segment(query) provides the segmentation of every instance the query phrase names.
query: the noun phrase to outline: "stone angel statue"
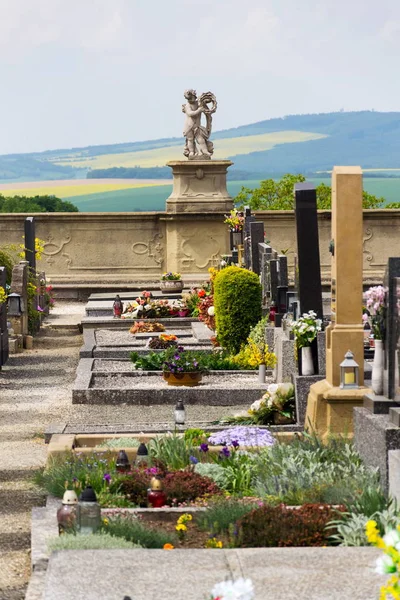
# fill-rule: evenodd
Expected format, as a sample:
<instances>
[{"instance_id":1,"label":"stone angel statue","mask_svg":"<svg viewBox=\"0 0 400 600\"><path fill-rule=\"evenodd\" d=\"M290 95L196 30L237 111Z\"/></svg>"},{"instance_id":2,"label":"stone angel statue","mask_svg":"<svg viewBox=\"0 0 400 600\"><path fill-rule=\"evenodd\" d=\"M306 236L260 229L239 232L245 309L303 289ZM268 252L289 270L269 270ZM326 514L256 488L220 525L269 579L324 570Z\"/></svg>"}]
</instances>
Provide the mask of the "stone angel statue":
<instances>
[{"instance_id":1,"label":"stone angel statue","mask_svg":"<svg viewBox=\"0 0 400 600\"><path fill-rule=\"evenodd\" d=\"M212 115L217 111L217 102L215 96L210 92L203 93L198 100L196 90L190 89L185 91L184 96L187 100L186 104L182 105L182 112L185 113L185 119L183 135L185 136L186 140L183 154L190 160L210 160L213 153L213 144L209 139L211 134L212 124ZM201 117L204 113L206 120L205 126L201 124Z\"/></svg>"}]
</instances>

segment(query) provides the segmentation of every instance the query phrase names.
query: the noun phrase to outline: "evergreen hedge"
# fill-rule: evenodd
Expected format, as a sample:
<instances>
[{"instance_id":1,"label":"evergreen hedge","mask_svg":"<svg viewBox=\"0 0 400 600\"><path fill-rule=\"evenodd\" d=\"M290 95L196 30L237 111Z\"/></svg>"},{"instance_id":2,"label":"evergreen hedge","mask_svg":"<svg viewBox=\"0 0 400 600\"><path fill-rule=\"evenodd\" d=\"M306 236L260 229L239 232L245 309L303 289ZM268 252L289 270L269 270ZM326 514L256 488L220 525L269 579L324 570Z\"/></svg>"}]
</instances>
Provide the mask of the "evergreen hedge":
<instances>
[{"instance_id":1,"label":"evergreen hedge","mask_svg":"<svg viewBox=\"0 0 400 600\"><path fill-rule=\"evenodd\" d=\"M214 301L217 333L220 344L232 354L238 353L242 344L246 342L251 328L256 325L262 316L261 302L262 298L261 285L258 277L255 273L239 267L231 266L221 270L216 277L214 283Z\"/></svg>"}]
</instances>

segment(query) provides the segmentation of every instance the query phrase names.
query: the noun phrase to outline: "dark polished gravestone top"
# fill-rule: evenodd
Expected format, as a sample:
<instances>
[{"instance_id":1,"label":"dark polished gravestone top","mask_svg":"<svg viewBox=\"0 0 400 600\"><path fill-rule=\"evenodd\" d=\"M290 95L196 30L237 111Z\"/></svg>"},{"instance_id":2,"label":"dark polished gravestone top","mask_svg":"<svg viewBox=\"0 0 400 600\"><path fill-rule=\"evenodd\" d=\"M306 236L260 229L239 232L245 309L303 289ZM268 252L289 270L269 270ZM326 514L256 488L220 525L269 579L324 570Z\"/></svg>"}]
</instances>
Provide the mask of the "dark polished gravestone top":
<instances>
[{"instance_id":1,"label":"dark polished gravestone top","mask_svg":"<svg viewBox=\"0 0 400 600\"><path fill-rule=\"evenodd\" d=\"M26 217L24 225L24 230L25 238L24 236L25 252L25 258L29 263L30 268L33 273L36 271L36 262L35 239L35 217Z\"/></svg>"},{"instance_id":2,"label":"dark polished gravestone top","mask_svg":"<svg viewBox=\"0 0 400 600\"><path fill-rule=\"evenodd\" d=\"M400 341L400 258L396 257L389 257L384 279L384 285L386 288L386 321L385 344L385 361L384 384L384 394L389 398L400 402L400 388L399 365Z\"/></svg>"},{"instance_id":3,"label":"dark polished gravestone top","mask_svg":"<svg viewBox=\"0 0 400 600\"><path fill-rule=\"evenodd\" d=\"M251 262L251 267L252 271L258 275L260 274L259 244L264 241L264 226L263 222L256 222L250 222L250 240Z\"/></svg>"},{"instance_id":4,"label":"dark polished gravestone top","mask_svg":"<svg viewBox=\"0 0 400 600\"><path fill-rule=\"evenodd\" d=\"M4 304L0 304L0 369L7 361L9 357L9 341L7 325L7 310L6 303L2 303ZM0 267L0 285L5 291L6 287L6 271L5 267Z\"/></svg>"},{"instance_id":5,"label":"dark polished gravestone top","mask_svg":"<svg viewBox=\"0 0 400 600\"><path fill-rule=\"evenodd\" d=\"M300 309L302 313L308 312L312 310L316 312L318 318L323 319L321 275L320 265L319 242L316 197L316 190L314 185L306 182L302 183L296 183L294 187L296 228L297 236L299 283L299 293Z\"/></svg>"}]
</instances>

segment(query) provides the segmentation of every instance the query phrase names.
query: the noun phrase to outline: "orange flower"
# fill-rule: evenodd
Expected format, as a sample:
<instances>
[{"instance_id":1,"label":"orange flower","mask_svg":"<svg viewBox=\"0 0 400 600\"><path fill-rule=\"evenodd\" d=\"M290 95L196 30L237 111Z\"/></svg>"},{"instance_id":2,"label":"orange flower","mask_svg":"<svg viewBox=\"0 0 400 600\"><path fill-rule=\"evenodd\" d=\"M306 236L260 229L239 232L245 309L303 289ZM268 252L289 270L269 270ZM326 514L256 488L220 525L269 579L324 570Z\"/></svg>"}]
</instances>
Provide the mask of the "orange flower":
<instances>
[{"instance_id":1,"label":"orange flower","mask_svg":"<svg viewBox=\"0 0 400 600\"><path fill-rule=\"evenodd\" d=\"M205 297L206 293L204 289L200 289L197 294L199 298Z\"/></svg>"},{"instance_id":2,"label":"orange flower","mask_svg":"<svg viewBox=\"0 0 400 600\"><path fill-rule=\"evenodd\" d=\"M164 543L163 549L166 550L173 550L174 548L175 547L171 544L170 543L166 543L165 545Z\"/></svg>"}]
</instances>

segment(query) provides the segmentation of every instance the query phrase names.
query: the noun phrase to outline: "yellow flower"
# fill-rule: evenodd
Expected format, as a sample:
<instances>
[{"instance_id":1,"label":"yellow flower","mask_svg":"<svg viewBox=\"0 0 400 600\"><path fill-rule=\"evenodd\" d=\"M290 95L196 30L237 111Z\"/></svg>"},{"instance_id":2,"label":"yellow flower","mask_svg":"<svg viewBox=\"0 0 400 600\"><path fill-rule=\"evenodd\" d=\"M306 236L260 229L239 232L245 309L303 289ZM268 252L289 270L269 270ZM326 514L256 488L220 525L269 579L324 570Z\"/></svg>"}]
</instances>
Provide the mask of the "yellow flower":
<instances>
[{"instance_id":1,"label":"yellow flower","mask_svg":"<svg viewBox=\"0 0 400 600\"><path fill-rule=\"evenodd\" d=\"M109 519L108 518L104 518L103 521L103 525L108 526L109 522Z\"/></svg>"},{"instance_id":2,"label":"yellow flower","mask_svg":"<svg viewBox=\"0 0 400 600\"><path fill-rule=\"evenodd\" d=\"M223 544L222 541L218 540L214 537L207 540L205 547L210 549L211 548L216 548L220 549L223 548Z\"/></svg>"},{"instance_id":3,"label":"yellow flower","mask_svg":"<svg viewBox=\"0 0 400 600\"><path fill-rule=\"evenodd\" d=\"M164 543L163 549L166 550L173 550L174 548L175 547L171 544L170 543L166 543L165 545Z\"/></svg>"},{"instance_id":4,"label":"yellow flower","mask_svg":"<svg viewBox=\"0 0 400 600\"><path fill-rule=\"evenodd\" d=\"M178 518L177 523L180 524L184 524L190 521L192 521L192 517L193 518L191 514L185 513Z\"/></svg>"},{"instance_id":5,"label":"yellow flower","mask_svg":"<svg viewBox=\"0 0 400 600\"><path fill-rule=\"evenodd\" d=\"M185 532L183 531L187 531L187 526L182 523L178 523L180 524L177 524L175 528L178 532L180 531Z\"/></svg>"}]
</instances>

